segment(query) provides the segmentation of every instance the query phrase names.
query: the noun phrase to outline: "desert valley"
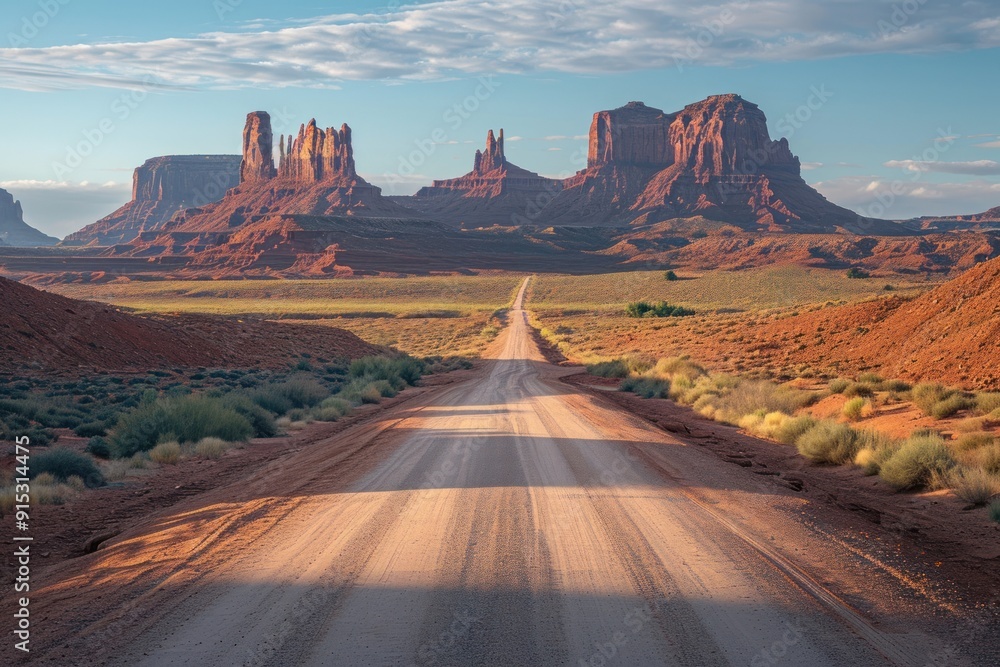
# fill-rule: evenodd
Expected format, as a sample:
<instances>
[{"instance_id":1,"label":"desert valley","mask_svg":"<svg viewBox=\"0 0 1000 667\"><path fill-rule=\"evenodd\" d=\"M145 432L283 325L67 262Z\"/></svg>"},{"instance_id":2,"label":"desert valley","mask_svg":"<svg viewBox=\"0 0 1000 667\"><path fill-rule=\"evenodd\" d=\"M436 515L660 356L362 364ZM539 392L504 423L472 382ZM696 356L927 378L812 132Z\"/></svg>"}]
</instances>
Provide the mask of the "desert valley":
<instances>
[{"instance_id":1,"label":"desert valley","mask_svg":"<svg viewBox=\"0 0 1000 667\"><path fill-rule=\"evenodd\" d=\"M478 147L462 142L454 173L436 173L406 194L375 184L376 141L324 104L288 125L285 110L252 110L198 154L176 154L166 131L133 171L130 200L60 239L40 230L14 179L0 189L0 515L9 544L3 563L6 664L75 665L997 665L1000 653L1000 205L985 211L899 217L891 206L840 206L805 180L826 155L799 155L794 136L774 137L765 108L736 93L715 94L667 112L652 105L678 97L650 84L646 99L592 113L589 129L566 119L552 141L581 137L577 169L534 171L522 114L476 130ZM208 111L192 106L184 122L195 126Z\"/></svg>"}]
</instances>

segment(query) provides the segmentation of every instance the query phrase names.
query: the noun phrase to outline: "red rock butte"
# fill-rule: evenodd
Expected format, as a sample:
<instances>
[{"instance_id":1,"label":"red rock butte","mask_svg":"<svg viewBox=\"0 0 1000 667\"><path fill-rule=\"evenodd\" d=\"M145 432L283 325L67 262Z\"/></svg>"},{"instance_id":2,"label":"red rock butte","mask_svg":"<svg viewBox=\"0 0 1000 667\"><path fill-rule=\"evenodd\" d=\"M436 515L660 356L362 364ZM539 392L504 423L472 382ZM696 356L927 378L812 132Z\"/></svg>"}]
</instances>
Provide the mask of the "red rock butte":
<instances>
[{"instance_id":1,"label":"red rock butte","mask_svg":"<svg viewBox=\"0 0 1000 667\"><path fill-rule=\"evenodd\" d=\"M472 171L458 178L433 181L433 185L423 188L416 193L416 197L430 197L455 194L467 197L496 197L513 191L523 193L554 191L561 189L561 180L546 178L515 165L507 160L504 151L504 132L501 128L497 137L491 128L487 134L485 149L476 151Z\"/></svg>"}]
</instances>

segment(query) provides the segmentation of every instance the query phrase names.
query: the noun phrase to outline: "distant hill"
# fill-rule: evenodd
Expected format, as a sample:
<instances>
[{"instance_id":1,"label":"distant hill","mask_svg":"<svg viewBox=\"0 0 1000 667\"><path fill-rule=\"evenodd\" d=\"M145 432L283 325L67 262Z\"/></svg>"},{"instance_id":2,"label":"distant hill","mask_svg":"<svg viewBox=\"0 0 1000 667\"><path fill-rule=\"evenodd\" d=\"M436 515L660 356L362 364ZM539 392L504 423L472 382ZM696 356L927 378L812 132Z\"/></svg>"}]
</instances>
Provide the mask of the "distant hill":
<instances>
[{"instance_id":1,"label":"distant hill","mask_svg":"<svg viewBox=\"0 0 1000 667\"><path fill-rule=\"evenodd\" d=\"M49 236L30 226L24 222L22 208L20 202L15 200L11 194L5 190L0 189L0 245L30 247L55 245L59 239Z\"/></svg>"}]
</instances>

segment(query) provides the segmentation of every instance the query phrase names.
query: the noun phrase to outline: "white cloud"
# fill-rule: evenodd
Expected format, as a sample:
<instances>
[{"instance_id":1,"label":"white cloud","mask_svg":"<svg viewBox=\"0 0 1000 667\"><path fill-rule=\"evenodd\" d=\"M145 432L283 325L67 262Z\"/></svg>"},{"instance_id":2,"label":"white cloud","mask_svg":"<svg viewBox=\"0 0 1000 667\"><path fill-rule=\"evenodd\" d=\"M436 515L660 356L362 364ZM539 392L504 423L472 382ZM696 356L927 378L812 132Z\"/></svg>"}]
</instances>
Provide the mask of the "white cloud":
<instances>
[{"instance_id":1,"label":"white cloud","mask_svg":"<svg viewBox=\"0 0 1000 667\"><path fill-rule=\"evenodd\" d=\"M985 160L962 162L942 162L907 160L895 160L884 163L885 167L902 169L909 172L930 172L965 175L1000 175L1000 163L990 160Z\"/></svg>"},{"instance_id":2,"label":"white cloud","mask_svg":"<svg viewBox=\"0 0 1000 667\"><path fill-rule=\"evenodd\" d=\"M989 142L977 144L977 146L987 148L1000 148L1000 141L992 141L994 142Z\"/></svg>"},{"instance_id":3,"label":"white cloud","mask_svg":"<svg viewBox=\"0 0 1000 667\"><path fill-rule=\"evenodd\" d=\"M801 162L801 169L807 171L818 169L824 166L822 162Z\"/></svg>"},{"instance_id":4,"label":"white cloud","mask_svg":"<svg viewBox=\"0 0 1000 667\"><path fill-rule=\"evenodd\" d=\"M443 0L395 8L382 13L328 15L305 21L249 21L237 31L129 43L120 42L0 49L0 86L33 90L98 86L130 87L149 80L168 86L226 88L257 86L331 87L344 80L421 80L496 73L608 73L688 65L735 65L750 61L785 61L875 53L920 53L1000 47L996 3L944 0L923 4L910 15L888 0L827 0L807 3L800 0L773 0L751 3L716 0L706 4L677 0L575 0L563 3L540 3L535 0Z\"/></svg>"},{"instance_id":5,"label":"white cloud","mask_svg":"<svg viewBox=\"0 0 1000 667\"><path fill-rule=\"evenodd\" d=\"M1000 204L1000 183L979 180L961 183L933 183L916 180L911 176L896 181L872 176L848 176L811 184L831 201L865 215L894 219L904 219L932 215L963 215L983 212Z\"/></svg>"}]
</instances>

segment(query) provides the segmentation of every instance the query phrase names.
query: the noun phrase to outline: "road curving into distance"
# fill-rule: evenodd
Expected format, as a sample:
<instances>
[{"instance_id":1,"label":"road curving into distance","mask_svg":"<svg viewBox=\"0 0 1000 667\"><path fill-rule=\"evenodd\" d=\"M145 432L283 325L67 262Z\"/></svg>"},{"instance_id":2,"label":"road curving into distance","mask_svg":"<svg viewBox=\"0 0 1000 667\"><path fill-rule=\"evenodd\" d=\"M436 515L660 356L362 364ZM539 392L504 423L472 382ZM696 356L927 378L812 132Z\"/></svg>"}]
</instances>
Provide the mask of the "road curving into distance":
<instances>
[{"instance_id":1,"label":"road curving into distance","mask_svg":"<svg viewBox=\"0 0 1000 667\"><path fill-rule=\"evenodd\" d=\"M86 649L110 664L156 667L171 665L347 666L380 665L785 665L822 666L922 665L943 643L916 631L905 615L875 619L848 606L811 572L831 570L830 581L858 580L859 595L882 596L878 588L896 586L889 576L864 570L797 519L802 504L795 494L669 435L558 379L569 370L547 364L534 341L523 306L526 279L488 363L472 379L420 394L332 438L315 443L240 485L208 494L121 538L92 557L85 570L52 589L70 598L101 589L125 596L92 615L50 660Z\"/></svg>"}]
</instances>

